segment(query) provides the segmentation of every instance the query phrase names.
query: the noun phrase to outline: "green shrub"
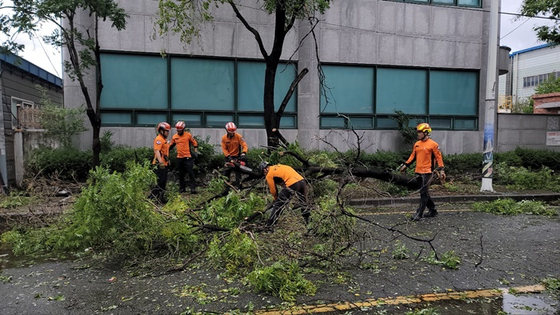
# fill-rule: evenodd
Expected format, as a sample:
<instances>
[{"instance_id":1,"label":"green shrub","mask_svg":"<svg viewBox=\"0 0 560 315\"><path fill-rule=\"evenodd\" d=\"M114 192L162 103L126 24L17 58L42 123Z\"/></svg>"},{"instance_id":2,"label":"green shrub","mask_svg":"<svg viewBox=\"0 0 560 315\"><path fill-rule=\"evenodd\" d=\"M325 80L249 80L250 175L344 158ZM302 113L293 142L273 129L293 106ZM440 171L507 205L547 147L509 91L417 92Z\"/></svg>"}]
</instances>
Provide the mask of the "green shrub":
<instances>
[{"instance_id":1,"label":"green shrub","mask_svg":"<svg viewBox=\"0 0 560 315\"><path fill-rule=\"evenodd\" d=\"M208 248L207 255L213 265L218 268L224 267L231 274L239 274L242 270L247 270L253 267L257 260L258 255L257 250L257 244L256 240L251 239L248 235L239 231L239 229L234 229L225 239L221 239L218 235L214 236Z\"/></svg>"},{"instance_id":2,"label":"green shrub","mask_svg":"<svg viewBox=\"0 0 560 315\"><path fill-rule=\"evenodd\" d=\"M249 193L249 196L244 197L234 191L230 191L227 196L216 199L207 204L202 211L200 211L199 215L203 221L220 227L229 229L237 227L244 219L255 211L265 211L266 199L254 193Z\"/></svg>"},{"instance_id":3,"label":"green shrub","mask_svg":"<svg viewBox=\"0 0 560 315\"><path fill-rule=\"evenodd\" d=\"M484 212L501 215L515 215L523 213L527 214L542 215L554 216L559 214L554 210L548 208L542 201L534 201L524 200L516 203L513 199L499 199L491 202L477 202L473 203L472 207L474 211Z\"/></svg>"},{"instance_id":4,"label":"green shrub","mask_svg":"<svg viewBox=\"0 0 560 315\"><path fill-rule=\"evenodd\" d=\"M141 165L131 162L124 173L112 172L100 166L91 172L87 184L74 205L73 211L62 217L60 222L44 228L34 229L15 229L2 235L2 241L10 246L15 254L25 255L51 251L80 250L91 247L109 252L134 257L140 254L151 254L163 249L173 256L193 252L199 245L198 237L193 234L194 229L189 222L181 222L171 213L156 212L153 205L147 198L148 191L156 183L156 177L147 161ZM177 198L172 198L171 203L176 202Z\"/></svg>"},{"instance_id":5,"label":"green shrub","mask_svg":"<svg viewBox=\"0 0 560 315\"><path fill-rule=\"evenodd\" d=\"M82 151L72 148L63 148L57 149L42 147L31 151L26 161L26 170L34 175L41 175L50 178L55 178L69 180L85 180L91 168L91 164L92 158L91 151Z\"/></svg>"},{"instance_id":6,"label":"green shrub","mask_svg":"<svg viewBox=\"0 0 560 315\"><path fill-rule=\"evenodd\" d=\"M148 147L137 148L133 148L122 146L116 146L110 150L105 153L101 154L100 165L104 168L106 168L111 171L124 172L127 167L127 163L134 162L141 164L145 162L151 163L154 155L153 149Z\"/></svg>"},{"instance_id":7,"label":"green shrub","mask_svg":"<svg viewBox=\"0 0 560 315\"><path fill-rule=\"evenodd\" d=\"M195 136L198 146L199 157L195 162L195 167L194 165L195 172L203 176L223 167L224 161L222 153L217 154L215 150L213 145L209 142L209 137L203 140L199 136ZM176 157L176 154L171 155ZM171 165L177 165L176 163Z\"/></svg>"},{"instance_id":8,"label":"green shrub","mask_svg":"<svg viewBox=\"0 0 560 315\"><path fill-rule=\"evenodd\" d=\"M520 156L515 153L517 152L513 151L508 151L506 152L498 152L494 153L494 165L500 164L502 163L509 166L523 166L523 162Z\"/></svg>"},{"instance_id":9,"label":"green shrub","mask_svg":"<svg viewBox=\"0 0 560 315\"><path fill-rule=\"evenodd\" d=\"M73 249L91 247L110 247L118 252L127 253L134 253L149 250L152 246L154 239L158 239L164 219L153 210L153 206L148 202L146 193L156 182L155 174L147 162L141 165L132 162L124 173L110 173L107 169L99 167L92 171L88 180L88 186L84 189L74 205L74 210L69 219L70 224L65 230L65 238L63 246Z\"/></svg>"},{"instance_id":10,"label":"green shrub","mask_svg":"<svg viewBox=\"0 0 560 315\"><path fill-rule=\"evenodd\" d=\"M553 170L560 170L560 152L556 151L548 150L541 150L518 147L513 151L521 158L523 167L533 170L538 170L545 166Z\"/></svg>"},{"instance_id":11,"label":"green shrub","mask_svg":"<svg viewBox=\"0 0 560 315\"><path fill-rule=\"evenodd\" d=\"M453 176L463 175L468 173L473 174L481 174L482 172L483 157L482 153L466 153L462 154L456 154L448 155L444 156L444 160L445 170L448 175L455 175Z\"/></svg>"},{"instance_id":12,"label":"green shrub","mask_svg":"<svg viewBox=\"0 0 560 315\"><path fill-rule=\"evenodd\" d=\"M535 88L535 94L545 94L557 92L560 92L560 78L556 78L554 74L550 74L548 78L545 80L539 83Z\"/></svg>"},{"instance_id":13,"label":"green shrub","mask_svg":"<svg viewBox=\"0 0 560 315\"><path fill-rule=\"evenodd\" d=\"M295 297L302 294L311 295L315 294L316 290L316 286L311 282L305 279L301 273L297 262L277 262L270 266L256 269L250 273L247 277L250 284L257 292L263 292L280 298L285 301L295 301Z\"/></svg>"},{"instance_id":14,"label":"green shrub","mask_svg":"<svg viewBox=\"0 0 560 315\"><path fill-rule=\"evenodd\" d=\"M556 191L560 191L560 181L557 176L554 176L553 171L544 165L539 171L531 171L524 167L507 166L505 163L500 163L496 165L495 170L500 182L507 185L510 189L546 189Z\"/></svg>"}]
</instances>

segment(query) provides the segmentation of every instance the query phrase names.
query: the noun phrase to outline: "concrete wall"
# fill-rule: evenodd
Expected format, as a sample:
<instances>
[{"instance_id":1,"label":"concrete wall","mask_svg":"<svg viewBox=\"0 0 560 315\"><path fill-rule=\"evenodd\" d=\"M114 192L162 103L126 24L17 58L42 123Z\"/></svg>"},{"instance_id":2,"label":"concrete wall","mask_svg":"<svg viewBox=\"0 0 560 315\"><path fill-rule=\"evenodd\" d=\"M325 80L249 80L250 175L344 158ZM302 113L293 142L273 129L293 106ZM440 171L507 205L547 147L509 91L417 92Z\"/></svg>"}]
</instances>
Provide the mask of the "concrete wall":
<instances>
[{"instance_id":1,"label":"concrete wall","mask_svg":"<svg viewBox=\"0 0 560 315\"><path fill-rule=\"evenodd\" d=\"M499 114L497 122L498 126L497 140L496 141L497 145L495 149L499 152L503 152L512 150L519 146L534 149L547 149L556 151L560 151L560 146L547 146L547 132L560 131L560 115L544 115L522 114Z\"/></svg>"},{"instance_id":2,"label":"concrete wall","mask_svg":"<svg viewBox=\"0 0 560 315\"><path fill-rule=\"evenodd\" d=\"M550 131L560 131L560 115L507 114L503 113L497 115L497 123L496 144L494 148L498 153L513 150L518 146L535 149L547 149L560 151L560 146L546 146L546 133ZM431 137L440 144L443 154L454 154L482 152L482 136L479 132L459 131L442 131L434 130ZM361 149L367 152L384 151L398 151L411 149L404 144L398 131L357 131L357 135L362 138ZM349 131L341 130L322 130L312 141L313 147L326 150L333 150L333 146L342 151L356 148L357 142L355 134ZM102 128L102 132L109 131L114 133L112 140L118 143L131 143L133 147L151 147L156 131L152 128L113 128ZM264 130L246 129L237 130L242 134L251 148L258 148L266 145L266 134ZM202 139L209 137L210 141L219 153L220 138L224 133L221 129L195 128L190 131ZM298 130L287 130L283 133L289 142L297 139Z\"/></svg>"},{"instance_id":3,"label":"concrete wall","mask_svg":"<svg viewBox=\"0 0 560 315\"><path fill-rule=\"evenodd\" d=\"M304 148L319 149L329 148L333 145L342 150L353 147L353 133L345 130L320 130L319 125L319 76L317 70L317 50L321 62L354 65L385 65L409 67L425 67L441 69L480 70L479 95L479 131L434 131L434 139L441 142L444 153L456 153L482 150L482 133L481 128L484 124L484 99L486 83L484 75L486 71L489 13L489 1L483 1L483 8L466 8L375 0L332 1L332 6L323 16L319 16L321 22L315 31L318 41L318 51L308 35L309 21L299 21L288 35L282 58L297 60L299 69L307 68L311 71L298 86L298 130L284 130L283 133L288 140L297 140ZM177 36L154 37L154 17L157 10L157 1L150 0L122 1L118 3L130 15L126 30L118 32L111 28L109 21L101 24L99 37L101 49L108 52L157 53L164 50L169 54L263 59L253 35L237 19L228 4L214 10L214 21L202 27L201 36L188 45L181 44ZM258 1L251 0L241 0L239 8L248 21L260 32L266 48L270 49L273 38L273 17L260 10ZM383 130L358 131L365 141L362 146L366 151L389 150L401 148L399 131ZM102 129L114 131L114 141L135 146L151 145L154 135L153 128L124 127ZM65 106L78 106L84 103L79 86L65 77ZM251 146L256 147L267 144L263 130L254 129L241 131ZM209 136L212 143L218 143L224 129L193 129L194 135ZM91 149L91 132L85 132L75 143L81 149ZM80 14L76 25L93 25L91 17L86 14ZM92 74L88 78L88 86L95 87ZM328 135L331 146L322 141Z\"/></svg>"}]
</instances>

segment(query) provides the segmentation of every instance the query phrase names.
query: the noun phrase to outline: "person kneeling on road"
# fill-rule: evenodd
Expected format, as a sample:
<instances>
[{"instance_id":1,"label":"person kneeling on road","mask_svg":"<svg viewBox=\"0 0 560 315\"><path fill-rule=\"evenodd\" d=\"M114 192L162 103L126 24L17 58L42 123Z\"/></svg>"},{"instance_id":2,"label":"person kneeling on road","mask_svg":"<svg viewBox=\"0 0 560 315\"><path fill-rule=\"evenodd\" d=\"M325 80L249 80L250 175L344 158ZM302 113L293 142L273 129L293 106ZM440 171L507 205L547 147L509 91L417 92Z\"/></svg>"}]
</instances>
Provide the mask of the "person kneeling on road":
<instances>
[{"instance_id":1,"label":"person kneeling on road","mask_svg":"<svg viewBox=\"0 0 560 315\"><path fill-rule=\"evenodd\" d=\"M273 195L274 199L272 206L271 214L267 222L267 226L271 226L275 224L283 210L294 196L297 198L297 204L293 210L300 209L306 224L308 224L310 216L307 199L308 188L304 178L291 167L286 165L278 164L274 165L270 165L266 162L262 162L259 166L259 169L265 177L271 193ZM279 193L276 186L276 185L280 185L282 189Z\"/></svg>"}]
</instances>

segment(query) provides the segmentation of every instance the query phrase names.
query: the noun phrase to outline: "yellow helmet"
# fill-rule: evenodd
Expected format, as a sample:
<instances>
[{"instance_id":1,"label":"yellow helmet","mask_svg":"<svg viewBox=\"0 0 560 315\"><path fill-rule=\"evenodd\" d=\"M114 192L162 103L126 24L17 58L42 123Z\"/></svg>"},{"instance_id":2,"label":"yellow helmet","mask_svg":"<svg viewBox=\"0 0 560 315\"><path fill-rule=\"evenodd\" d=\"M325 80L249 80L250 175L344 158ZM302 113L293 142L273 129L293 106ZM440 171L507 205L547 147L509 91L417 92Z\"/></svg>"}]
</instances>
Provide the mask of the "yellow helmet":
<instances>
[{"instance_id":1,"label":"yellow helmet","mask_svg":"<svg viewBox=\"0 0 560 315\"><path fill-rule=\"evenodd\" d=\"M425 132L424 133L429 135L432 131L432 129L428 123L420 123L416 128L417 131Z\"/></svg>"}]
</instances>

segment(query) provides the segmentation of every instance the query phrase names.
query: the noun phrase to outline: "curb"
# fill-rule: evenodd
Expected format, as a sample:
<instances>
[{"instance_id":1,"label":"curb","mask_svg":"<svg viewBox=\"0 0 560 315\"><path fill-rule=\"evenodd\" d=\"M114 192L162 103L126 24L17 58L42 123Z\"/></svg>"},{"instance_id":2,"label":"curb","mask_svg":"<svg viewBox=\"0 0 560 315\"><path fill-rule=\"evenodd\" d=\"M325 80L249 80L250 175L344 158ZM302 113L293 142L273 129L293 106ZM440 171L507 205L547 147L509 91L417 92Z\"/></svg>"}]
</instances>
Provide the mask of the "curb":
<instances>
[{"instance_id":1,"label":"curb","mask_svg":"<svg viewBox=\"0 0 560 315\"><path fill-rule=\"evenodd\" d=\"M516 201L526 200L543 201L548 202L555 201L560 199L560 193L534 194L517 194L507 193L505 194L496 194L462 195L440 196L431 196L432 200L437 203L467 203L487 201L493 201L499 199L512 199ZM389 198L367 199L354 199L349 201L347 205L359 207L403 205L416 204L419 202L419 196L413 197Z\"/></svg>"}]
</instances>

